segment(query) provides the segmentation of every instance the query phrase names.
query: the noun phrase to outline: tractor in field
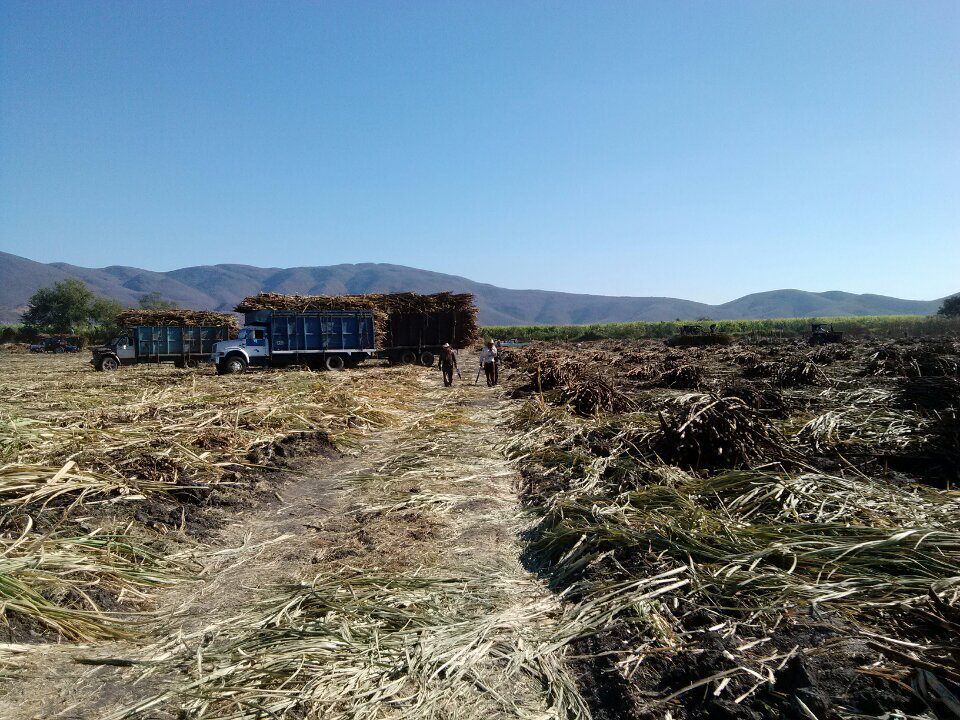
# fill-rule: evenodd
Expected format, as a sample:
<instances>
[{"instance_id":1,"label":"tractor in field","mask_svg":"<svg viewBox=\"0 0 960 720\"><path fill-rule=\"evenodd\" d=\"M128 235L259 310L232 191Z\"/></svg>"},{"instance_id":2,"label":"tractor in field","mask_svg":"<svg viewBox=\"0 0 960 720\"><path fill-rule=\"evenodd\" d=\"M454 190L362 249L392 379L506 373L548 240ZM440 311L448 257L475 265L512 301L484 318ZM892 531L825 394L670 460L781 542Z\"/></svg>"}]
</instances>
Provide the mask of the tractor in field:
<instances>
[{"instance_id":1,"label":"tractor in field","mask_svg":"<svg viewBox=\"0 0 960 720\"><path fill-rule=\"evenodd\" d=\"M835 332L832 325L820 324L811 324L811 333L808 339L809 345L820 345L834 343L839 343L843 341L843 332Z\"/></svg>"}]
</instances>

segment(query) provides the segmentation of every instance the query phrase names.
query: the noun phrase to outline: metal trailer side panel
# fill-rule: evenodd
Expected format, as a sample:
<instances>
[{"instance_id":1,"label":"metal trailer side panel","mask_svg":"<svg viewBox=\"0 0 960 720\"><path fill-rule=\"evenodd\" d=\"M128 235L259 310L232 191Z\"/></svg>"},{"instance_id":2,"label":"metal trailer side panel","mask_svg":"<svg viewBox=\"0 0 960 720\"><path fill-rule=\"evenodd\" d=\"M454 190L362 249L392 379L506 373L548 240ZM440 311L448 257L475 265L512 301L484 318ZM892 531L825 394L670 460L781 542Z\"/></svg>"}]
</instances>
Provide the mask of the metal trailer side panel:
<instances>
[{"instance_id":1,"label":"metal trailer side panel","mask_svg":"<svg viewBox=\"0 0 960 720\"><path fill-rule=\"evenodd\" d=\"M228 328L224 326L185 327L181 326L137 326L130 329L128 334L132 336L137 360L144 361L179 358L186 356L209 356L215 343L229 338Z\"/></svg>"},{"instance_id":2,"label":"metal trailer side panel","mask_svg":"<svg viewBox=\"0 0 960 720\"><path fill-rule=\"evenodd\" d=\"M447 342L454 344L459 317L454 310L433 313L393 314L390 318L390 327L391 347L396 348L436 348Z\"/></svg>"},{"instance_id":3,"label":"metal trailer side panel","mask_svg":"<svg viewBox=\"0 0 960 720\"><path fill-rule=\"evenodd\" d=\"M353 352L372 352L374 347L373 319L372 313L360 311L289 312L281 311L257 311L246 314L246 324L268 326L271 352L286 353L303 352L307 353L348 351Z\"/></svg>"}]
</instances>

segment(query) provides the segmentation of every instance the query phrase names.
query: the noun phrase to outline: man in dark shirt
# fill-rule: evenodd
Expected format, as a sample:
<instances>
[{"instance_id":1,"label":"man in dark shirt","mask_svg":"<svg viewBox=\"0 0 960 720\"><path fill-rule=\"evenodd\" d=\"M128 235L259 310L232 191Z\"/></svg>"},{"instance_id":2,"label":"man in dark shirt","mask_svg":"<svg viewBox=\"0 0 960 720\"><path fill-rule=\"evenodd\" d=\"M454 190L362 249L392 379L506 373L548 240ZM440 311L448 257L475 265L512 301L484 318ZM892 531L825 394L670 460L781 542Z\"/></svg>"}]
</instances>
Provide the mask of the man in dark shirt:
<instances>
[{"instance_id":1,"label":"man in dark shirt","mask_svg":"<svg viewBox=\"0 0 960 720\"><path fill-rule=\"evenodd\" d=\"M444 383L445 386L451 386L453 383L453 378L454 372L457 368L457 361L455 352L447 342L441 348L439 360L439 365L443 373Z\"/></svg>"}]
</instances>

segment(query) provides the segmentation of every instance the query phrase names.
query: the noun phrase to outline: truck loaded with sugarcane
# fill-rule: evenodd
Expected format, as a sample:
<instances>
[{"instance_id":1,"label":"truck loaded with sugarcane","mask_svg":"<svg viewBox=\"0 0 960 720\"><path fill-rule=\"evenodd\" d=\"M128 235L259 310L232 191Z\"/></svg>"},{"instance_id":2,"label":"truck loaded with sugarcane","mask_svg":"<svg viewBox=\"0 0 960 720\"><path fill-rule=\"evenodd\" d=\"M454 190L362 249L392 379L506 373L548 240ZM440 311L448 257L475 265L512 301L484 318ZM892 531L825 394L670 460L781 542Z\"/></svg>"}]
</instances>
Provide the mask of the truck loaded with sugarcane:
<instances>
[{"instance_id":1,"label":"truck loaded with sugarcane","mask_svg":"<svg viewBox=\"0 0 960 720\"><path fill-rule=\"evenodd\" d=\"M330 296L310 296L262 293L244 299L235 310L244 314L245 324L236 339L217 342L210 357L222 375L243 372L251 367L277 367L296 365L335 370L356 365L369 358L385 359L394 364L412 364L433 365L444 342L456 348L466 347L477 338L476 307L470 294L439 293L431 295L407 293Z\"/></svg>"},{"instance_id":2,"label":"truck loaded with sugarcane","mask_svg":"<svg viewBox=\"0 0 960 720\"><path fill-rule=\"evenodd\" d=\"M161 310L128 310L116 317L122 332L107 344L92 348L91 364L98 370L109 371L128 365L171 362L180 367L194 367L203 362L213 362L220 374L240 373L252 367L280 367L292 365L334 370L354 366L369 358L385 359L394 364L433 364L445 342L456 348L467 347L479 336L473 295L446 293L427 295L408 293L331 296L309 296L262 293L245 298L235 309L244 316L244 326L240 329L235 314L177 309Z\"/></svg>"},{"instance_id":3,"label":"truck loaded with sugarcane","mask_svg":"<svg viewBox=\"0 0 960 720\"><path fill-rule=\"evenodd\" d=\"M152 364L170 362L179 367L196 367L199 363L208 361L215 344L236 335L238 324L233 314L176 309L172 310L128 310L117 316L117 323L122 329L121 333L105 345L93 347L91 363L97 371L113 371L123 366L147 363Z\"/></svg>"}]
</instances>

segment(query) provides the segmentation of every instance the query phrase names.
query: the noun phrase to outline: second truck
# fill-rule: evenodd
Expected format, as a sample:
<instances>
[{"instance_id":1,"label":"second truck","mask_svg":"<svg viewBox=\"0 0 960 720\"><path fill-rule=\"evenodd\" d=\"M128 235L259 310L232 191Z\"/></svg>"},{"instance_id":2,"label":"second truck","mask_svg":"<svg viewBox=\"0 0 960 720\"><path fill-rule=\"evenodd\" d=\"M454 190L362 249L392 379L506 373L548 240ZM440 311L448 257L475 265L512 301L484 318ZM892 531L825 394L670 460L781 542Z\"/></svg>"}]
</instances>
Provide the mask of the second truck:
<instances>
[{"instance_id":1,"label":"second truck","mask_svg":"<svg viewBox=\"0 0 960 720\"><path fill-rule=\"evenodd\" d=\"M122 332L105 345L91 348L92 354L91 364L99 371L113 371L127 365L170 363L182 368L191 368L208 360L215 343L236 335L237 321L232 314L177 309L173 310L129 310L120 314L116 320Z\"/></svg>"},{"instance_id":2,"label":"second truck","mask_svg":"<svg viewBox=\"0 0 960 720\"><path fill-rule=\"evenodd\" d=\"M245 323L236 340L217 342L210 357L221 374L240 373L251 367L271 367L298 365L335 370L355 365L369 358L385 359L394 364L413 364L432 365L443 344L447 343L456 348L466 347L477 339L476 310L472 295L445 293L422 295L413 293L337 296L294 296L271 293L263 293L244 299L235 310L244 314Z\"/></svg>"}]
</instances>

